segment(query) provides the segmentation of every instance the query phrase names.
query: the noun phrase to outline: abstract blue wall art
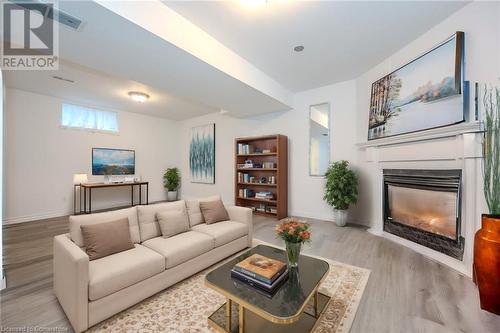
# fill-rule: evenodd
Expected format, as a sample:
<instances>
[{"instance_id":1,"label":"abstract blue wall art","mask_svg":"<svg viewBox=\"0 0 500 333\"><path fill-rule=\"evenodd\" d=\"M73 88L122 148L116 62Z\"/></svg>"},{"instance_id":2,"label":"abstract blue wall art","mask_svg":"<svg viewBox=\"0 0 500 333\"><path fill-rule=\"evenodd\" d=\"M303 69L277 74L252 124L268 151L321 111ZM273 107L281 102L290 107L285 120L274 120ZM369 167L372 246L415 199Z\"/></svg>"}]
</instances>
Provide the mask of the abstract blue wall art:
<instances>
[{"instance_id":1,"label":"abstract blue wall art","mask_svg":"<svg viewBox=\"0 0 500 333\"><path fill-rule=\"evenodd\" d=\"M209 124L207 125L195 127L191 129L190 137L189 158L189 165L191 182L196 183L200 183L215 184L215 124Z\"/></svg>"}]
</instances>

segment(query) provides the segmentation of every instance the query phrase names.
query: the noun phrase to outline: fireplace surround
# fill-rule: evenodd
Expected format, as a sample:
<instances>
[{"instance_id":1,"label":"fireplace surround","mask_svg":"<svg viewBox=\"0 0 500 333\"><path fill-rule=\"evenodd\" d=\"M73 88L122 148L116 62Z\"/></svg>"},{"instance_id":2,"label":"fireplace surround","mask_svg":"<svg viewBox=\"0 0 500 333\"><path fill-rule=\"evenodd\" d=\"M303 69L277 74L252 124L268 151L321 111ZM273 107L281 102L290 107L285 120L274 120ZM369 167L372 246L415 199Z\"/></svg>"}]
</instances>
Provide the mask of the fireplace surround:
<instances>
[{"instance_id":1,"label":"fireplace surround","mask_svg":"<svg viewBox=\"0 0 500 333\"><path fill-rule=\"evenodd\" d=\"M457 169L439 170L404 169L383 169L383 211L384 217L383 230L387 232L440 252L456 259L462 260L464 251L464 239L461 235L461 187L462 170Z\"/></svg>"}]
</instances>

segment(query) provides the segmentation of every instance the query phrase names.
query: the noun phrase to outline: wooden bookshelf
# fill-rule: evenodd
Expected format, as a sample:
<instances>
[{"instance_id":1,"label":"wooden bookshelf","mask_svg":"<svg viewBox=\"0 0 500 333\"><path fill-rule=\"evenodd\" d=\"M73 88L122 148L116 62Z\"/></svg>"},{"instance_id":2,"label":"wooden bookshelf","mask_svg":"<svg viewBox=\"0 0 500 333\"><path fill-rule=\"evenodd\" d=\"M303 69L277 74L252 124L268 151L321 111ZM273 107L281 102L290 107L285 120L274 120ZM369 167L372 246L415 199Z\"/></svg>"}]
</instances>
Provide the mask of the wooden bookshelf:
<instances>
[{"instance_id":1,"label":"wooden bookshelf","mask_svg":"<svg viewBox=\"0 0 500 333\"><path fill-rule=\"evenodd\" d=\"M284 218L288 216L288 210L287 206L288 202L288 138L283 135L270 135L266 136L239 138L235 139L235 203L239 206L254 208L255 214L273 217L280 219ZM255 193L264 191L272 193L272 199L256 198ZM251 160L255 164L251 167L241 167L247 160ZM269 165L265 168L259 166L265 163L273 163L272 167ZM245 190L248 196L244 196L242 192ZM266 211L259 211L258 208L264 208ZM276 208L271 212L269 208ZM246 145L245 149L240 145ZM274 176L274 182L270 181Z\"/></svg>"}]
</instances>

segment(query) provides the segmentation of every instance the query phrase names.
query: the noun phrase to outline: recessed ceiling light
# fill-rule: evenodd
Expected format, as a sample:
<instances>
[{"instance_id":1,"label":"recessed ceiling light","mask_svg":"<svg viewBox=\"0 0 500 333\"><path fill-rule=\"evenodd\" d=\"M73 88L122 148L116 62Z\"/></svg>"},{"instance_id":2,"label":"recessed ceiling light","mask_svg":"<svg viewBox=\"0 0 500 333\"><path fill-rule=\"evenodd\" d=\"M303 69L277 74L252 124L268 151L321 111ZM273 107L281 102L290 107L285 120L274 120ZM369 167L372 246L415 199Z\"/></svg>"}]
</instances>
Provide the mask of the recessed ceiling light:
<instances>
[{"instance_id":1,"label":"recessed ceiling light","mask_svg":"<svg viewBox=\"0 0 500 333\"><path fill-rule=\"evenodd\" d=\"M296 46L294 48L295 53L296 52L302 52L304 50L304 46L300 45Z\"/></svg>"},{"instance_id":2,"label":"recessed ceiling light","mask_svg":"<svg viewBox=\"0 0 500 333\"><path fill-rule=\"evenodd\" d=\"M132 91L127 94L135 101L138 102L144 102L148 100L150 96L148 94L140 92L134 91Z\"/></svg>"}]
</instances>

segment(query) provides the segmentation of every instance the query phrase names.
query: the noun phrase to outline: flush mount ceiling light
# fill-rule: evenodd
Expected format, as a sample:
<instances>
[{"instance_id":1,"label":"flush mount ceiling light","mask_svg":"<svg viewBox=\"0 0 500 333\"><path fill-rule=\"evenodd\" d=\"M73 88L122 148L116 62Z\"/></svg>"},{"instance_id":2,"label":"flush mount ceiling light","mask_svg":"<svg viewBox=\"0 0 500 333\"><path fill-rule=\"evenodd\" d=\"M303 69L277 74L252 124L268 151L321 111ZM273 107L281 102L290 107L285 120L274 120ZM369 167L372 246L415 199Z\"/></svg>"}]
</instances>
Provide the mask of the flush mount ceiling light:
<instances>
[{"instance_id":1,"label":"flush mount ceiling light","mask_svg":"<svg viewBox=\"0 0 500 333\"><path fill-rule=\"evenodd\" d=\"M300 45L296 46L294 48L295 53L296 52L302 52L304 50L304 46Z\"/></svg>"},{"instance_id":2,"label":"flush mount ceiling light","mask_svg":"<svg viewBox=\"0 0 500 333\"><path fill-rule=\"evenodd\" d=\"M137 102L144 102L148 100L150 96L148 94L140 92L134 91L132 91L127 94L133 99L131 100L133 100Z\"/></svg>"},{"instance_id":3,"label":"flush mount ceiling light","mask_svg":"<svg viewBox=\"0 0 500 333\"><path fill-rule=\"evenodd\" d=\"M240 0L240 2L244 7L248 8L253 9L266 6L269 0Z\"/></svg>"}]
</instances>

